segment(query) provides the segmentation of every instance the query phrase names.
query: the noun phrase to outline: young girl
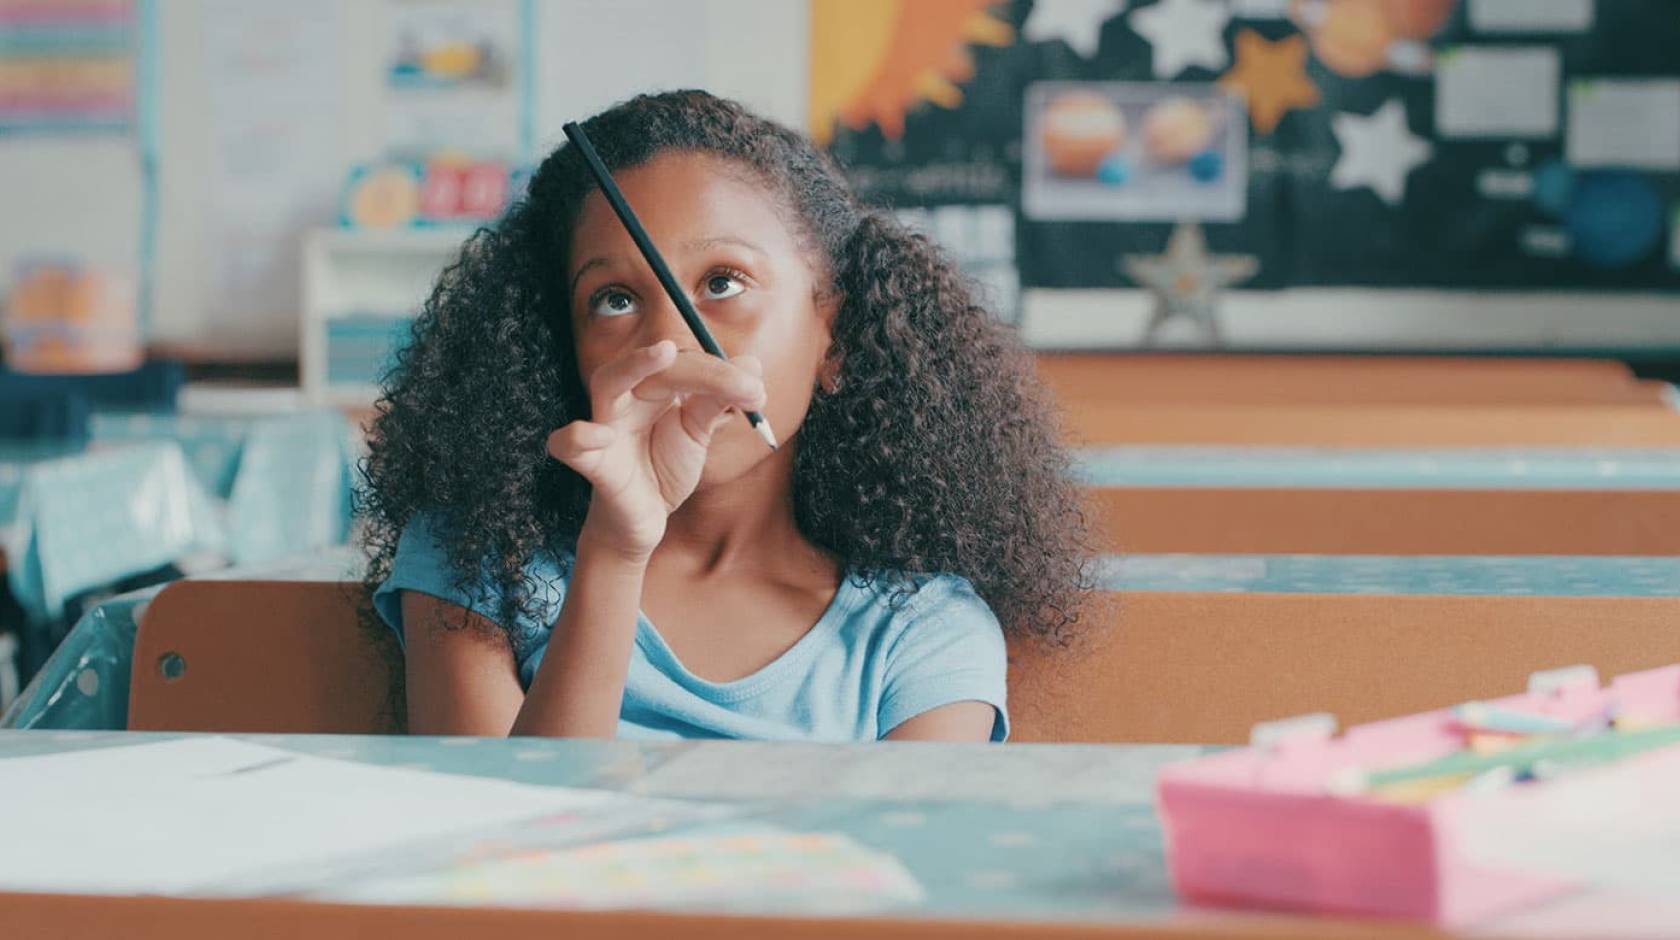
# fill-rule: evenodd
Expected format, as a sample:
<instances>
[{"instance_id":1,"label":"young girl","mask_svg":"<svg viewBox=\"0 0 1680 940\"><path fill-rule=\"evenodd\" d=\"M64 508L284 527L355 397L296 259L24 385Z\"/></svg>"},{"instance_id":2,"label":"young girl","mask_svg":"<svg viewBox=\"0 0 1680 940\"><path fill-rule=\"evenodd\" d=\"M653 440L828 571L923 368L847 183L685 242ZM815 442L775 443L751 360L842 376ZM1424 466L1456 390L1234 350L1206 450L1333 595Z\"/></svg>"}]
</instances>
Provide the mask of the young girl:
<instances>
[{"instance_id":1,"label":"young girl","mask_svg":"<svg viewBox=\"0 0 1680 940\"><path fill-rule=\"evenodd\" d=\"M1017 338L978 305L954 268L927 240L859 204L834 166L799 135L701 91L639 96L583 124L629 201L730 360L705 355L571 147L562 145L537 170L527 194L498 225L475 236L437 284L391 377L373 430L366 506L375 612L403 642L408 728L418 734L855 739L1003 740L1007 735L1005 635L1060 639L1085 588L1085 522L1048 401ZM784 443L772 451L741 415L758 408Z\"/></svg>"}]
</instances>

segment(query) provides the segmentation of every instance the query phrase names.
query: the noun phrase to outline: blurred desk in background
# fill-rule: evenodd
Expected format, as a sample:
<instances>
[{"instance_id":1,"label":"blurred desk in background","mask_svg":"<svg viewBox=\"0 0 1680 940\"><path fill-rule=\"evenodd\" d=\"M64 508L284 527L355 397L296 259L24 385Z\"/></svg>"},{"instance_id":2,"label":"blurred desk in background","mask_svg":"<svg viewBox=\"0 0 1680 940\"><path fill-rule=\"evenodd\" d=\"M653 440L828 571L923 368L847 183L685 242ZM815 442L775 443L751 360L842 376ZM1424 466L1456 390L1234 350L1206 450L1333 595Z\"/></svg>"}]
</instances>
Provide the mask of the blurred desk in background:
<instances>
[{"instance_id":1,"label":"blurred desk in background","mask_svg":"<svg viewBox=\"0 0 1680 940\"><path fill-rule=\"evenodd\" d=\"M1157 553L1235 553L1493 555L1680 555L1680 448L1440 447L1397 448L1218 446L1113 446L1076 451L1073 473L1088 487L1109 551Z\"/></svg>"}]
</instances>

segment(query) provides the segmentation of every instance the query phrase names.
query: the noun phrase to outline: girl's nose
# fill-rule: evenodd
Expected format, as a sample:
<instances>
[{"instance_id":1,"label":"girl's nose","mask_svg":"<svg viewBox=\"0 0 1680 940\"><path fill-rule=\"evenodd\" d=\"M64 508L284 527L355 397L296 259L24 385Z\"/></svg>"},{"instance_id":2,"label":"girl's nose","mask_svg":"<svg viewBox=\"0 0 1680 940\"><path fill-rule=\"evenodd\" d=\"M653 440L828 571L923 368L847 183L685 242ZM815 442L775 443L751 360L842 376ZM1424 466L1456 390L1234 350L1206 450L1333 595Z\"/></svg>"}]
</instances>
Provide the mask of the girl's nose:
<instances>
[{"instance_id":1,"label":"girl's nose","mask_svg":"<svg viewBox=\"0 0 1680 940\"><path fill-rule=\"evenodd\" d=\"M700 344L675 305L669 298L662 295L654 302L654 307L643 320L644 335L640 339L640 345L645 346L668 340L672 341L680 351L701 349Z\"/></svg>"}]
</instances>

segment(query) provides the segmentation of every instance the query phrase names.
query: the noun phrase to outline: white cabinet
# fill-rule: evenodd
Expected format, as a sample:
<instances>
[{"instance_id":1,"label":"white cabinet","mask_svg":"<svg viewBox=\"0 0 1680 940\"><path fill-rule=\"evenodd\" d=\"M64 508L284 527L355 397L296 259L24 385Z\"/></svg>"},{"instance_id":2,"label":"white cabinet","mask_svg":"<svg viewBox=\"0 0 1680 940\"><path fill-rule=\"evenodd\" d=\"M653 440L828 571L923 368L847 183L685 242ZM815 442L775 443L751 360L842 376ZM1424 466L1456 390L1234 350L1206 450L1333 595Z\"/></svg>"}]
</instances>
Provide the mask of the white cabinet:
<instances>
[{"instance_id":1,"label":"white cabinet","mask_svg":"<svg viewBox=\"0 0 1680 940\"><path fill-rule=\"evenodd\" d=\"M397 345L406 340L410 324L444 268L454 261L473 229L463 227L386 230L320 229L306 234L303 255L303 313L301 321L300 369L303 392L310 402L352 408L371 406L377 397L377 383L391 363Z\"/></svg>"}]
</instances>

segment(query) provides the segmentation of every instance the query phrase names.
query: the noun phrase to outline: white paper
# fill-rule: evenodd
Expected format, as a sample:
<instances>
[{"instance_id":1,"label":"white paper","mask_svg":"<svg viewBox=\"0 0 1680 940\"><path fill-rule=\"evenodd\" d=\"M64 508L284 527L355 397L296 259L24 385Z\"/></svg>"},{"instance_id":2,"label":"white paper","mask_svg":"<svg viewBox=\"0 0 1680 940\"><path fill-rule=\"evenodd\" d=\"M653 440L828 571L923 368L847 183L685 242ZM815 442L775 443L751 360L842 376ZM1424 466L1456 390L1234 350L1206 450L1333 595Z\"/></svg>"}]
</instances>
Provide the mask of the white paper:
<instances>
[{"instance_id":1,"label":"white paper","mask_svg":"<svg viewBox=\"0 0 1680 940\"><path fill-rule=\"evenodd\" d=\"M545 153L564 139L561 128L566 121L580 120L638 93L707 86L707 30L719 25L708 22L708 3L672 3L667 0L574 0L565 4L538 4L535 28L541 45L537 51L535 94L538 152Z\"/></svg>"},{"instance_id":2,"label":"white paper","mask_svg":"<svg viewBox=\"0 0 1680 940\"><path fill-rule=\"evenodd\" d=\"M210 0L203 4L203 45L208 103L209 155L201 204L206 215L202 246L207 308L211 321L267 324L267 333L295 332L300 299L301 235L304 229L332 222L345 174L342 143L344 89L337 64L342 60L340 10L335 0Z\"/></svg>"},{"instance_id":3,"label":"white paper","mask_svg":"<svg viewBox=\"0 0 1680 940\"><path fill-rule=\"evenodd\" d=\"M554 813L601 805L620 797L601 792L521 785L503 781L330 760L226 738L192 738L0 761L0 827L0 889L11 891L174 894L214 892L217 885L251 879L266 870L291 868Z\"/></svg>"},{"instance_id":4,"label":"white paper","mask_svg":"<svg viewBox=\"0 0 1680 940\"><path fill-rule=\"evenodd\" d=\"M1673 207L1671 218L1671 226L1669 248L1670 246L1670 262L1673 267L1680 270L1680 202Z\"/></svg>"},{"instance_id":5,"label":"white paper","mask_svg":"<svg viewBox=\"0 0 1680 940\"><path fill-rule=\"evenodd\" d=\"M1466 138L1509 137L1544 138L1557 134L1558 126L1560 56L1553 47L1509 47L1461 46L1441 52L1437 59L1436 90L1436 129L1441 136Z\"/></svg>"},{"instance_id":6,"label":"white paper","mask_svg":"<svg viewBox=\"0 0 1680 940\"><path fill-rule=\"evenodd\" d=\"M1571 249L1571 242L1568 234L1565 230L1552 226L1528 226L1519 232L1519 243L1525 252L1536 257L1559 258L1568 256Z\"/></svg>"},{"instance_id":7,"label":"white paper","mask_svg":"<svg viewBox=\"0 0 1680 940\"><path fill-rule=\"evenodd\" d=\"M1094 57L1099 49L1101 29L1107 19L1119 13L1126 4L1121 0L1038 0L1033 4L1022 29L1022 37L1027 43L1060 39L1078 54L1085 57Z\"/></svg>"},{"instance_id":8,"label":"white paper","mask_svg":"<svg viewBox=\"0 0 1680 940\"><path fill-rule=\"evenodd\" d=\"M1574 166L1626 166L1669 171L1680 170L1680 80L1626 80L1594 79L1571 81L1568 94L1567 159Z\"/></svg>"},{"instance_id":9,"label":"white paper","mask_svg":"<svg viewBox=\"0 0 1680 940\"><path fill-rule=\"evenodd\" d=\"M1232 12L1235 17L1250 19L1279 19L1288 17L1289 7L1289 0L1232 0Z\"/></svg>"},{"instance_id":10,"label":"white paper","mask_svg":"<svg viewBox=\"0 0 1680 940\"><path fill-rule=\"evenodd\" d=\"M1583 32L1591 28L1594 18L1594 0L1469 0L1469 16L1472 29L1483 32Z\"/></svg>"},{"instance_id":11,"label":"white paper","mask_svg":"<svg viewBox=\"0 0 1680 940\"><path fill-rule=\"evenodd\" d=\"M1531 196L1534 188L1532 174L1524 170L1497 168L1489 168L1481 171L1476 178L1477 192L1485 198L1498 199L1526 200Z\"/></svg>"},{"instance_id":12,"label":"white paper","mask_svg":"<svg viewBox=\"0 0 1680 940\"><path fill-rule=\"evenodd\" d=\"M1538 785L1491 793L1464 808L1460 848L1469 862L1495 868L1581 882L1592 887L1672 899L1680 881L1680 747L1669 747L1601 768L1581 771Z\"/></svg>"},{"instance_id":13,"label":"white paper","mask_svg":"<svg viewBox=\"0 0 1680 940\"><path fill-rule=\"evenodd\" d=\"M507 67L500 82L469 82L456 87L403 87L387 79L383 83L384 150L387 154L421 157L443 150L462 151L477 157L521 160L519 75L520 15L514 0L387 0L384 6L388 47L378 66L387 70L403 43L455 41L484 45Z\"/></svg>"}]
</instances>

